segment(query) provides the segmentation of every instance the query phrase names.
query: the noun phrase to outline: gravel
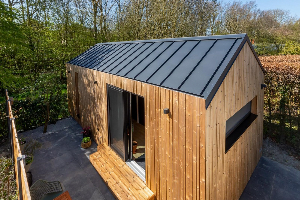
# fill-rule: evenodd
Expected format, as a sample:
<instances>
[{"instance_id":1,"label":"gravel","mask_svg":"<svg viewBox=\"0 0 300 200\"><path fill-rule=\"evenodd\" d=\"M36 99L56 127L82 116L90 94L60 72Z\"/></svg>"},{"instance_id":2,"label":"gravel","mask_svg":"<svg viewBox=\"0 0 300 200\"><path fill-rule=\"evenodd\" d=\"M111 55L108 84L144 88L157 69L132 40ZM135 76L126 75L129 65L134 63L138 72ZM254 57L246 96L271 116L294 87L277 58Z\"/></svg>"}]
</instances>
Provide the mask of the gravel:
<instances>
[{"instance_id":1,"label":"gravel","mask_svg":"<svg viewBox=\"0 0 300 200\"><path fill-rule=\"evenodd\" d=\"M294 168L298 170L300 170L300 161L295 158L289 150L286 150L284 146L280 145L280 146L276 143L271 140L270 138L266 138L263 142L263 156L270 158L270 159L280 163Z\"/></svg>"}]
</instances>

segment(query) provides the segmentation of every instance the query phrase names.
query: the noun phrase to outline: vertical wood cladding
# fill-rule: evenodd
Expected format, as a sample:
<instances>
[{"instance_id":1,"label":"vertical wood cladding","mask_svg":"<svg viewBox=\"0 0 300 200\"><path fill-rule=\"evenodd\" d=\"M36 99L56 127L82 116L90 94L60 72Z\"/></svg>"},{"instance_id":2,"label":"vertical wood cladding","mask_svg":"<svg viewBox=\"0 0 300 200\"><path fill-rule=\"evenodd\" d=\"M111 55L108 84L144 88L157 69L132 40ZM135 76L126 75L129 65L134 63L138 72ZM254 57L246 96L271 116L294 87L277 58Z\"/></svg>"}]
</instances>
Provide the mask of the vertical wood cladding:
<instances>
[{"instance_id":1,"label":"vertical wood cladding","mask_svg":"<svg viewBox=\"0 0 300 200\"><path fill-rule=\"evenodd\" d=\"M260 85L264 82L264 75L248 44L246 43L240 53L217 92L207 110L206 115L206 199L219 200L226 199L230 200L239 199L262 154L261 150L263 137L263 102L264 92ZM226 121L250 101L254 98L256 103L252 108L252 112L257 112L258 117L235 143L225 155Z\"/></svg>"},{"instance_id":2,"label":"vertical wood cladding","mask_svg":"<svg viewBox=\"0 0 300 200\"><path fill-rule=\"evenodd\" d=\"M110 84L130 92L145 97L145 133L146 155L146 184L155 194L157 199L206 199L219 200L226 199L230 200L239 198L245 187L261 156L263 132L263 91L260 87L264 80L264 75L247 42L238 56L207 109L205 109L205 100L198 97L113 75L85 68L67 64L68 87L69 109L71 114L83 127L91 126L95 141L99 144L104 143L108 145L107 100L106 84ZM257 98L257 104L252 107L258 116L250 126L235 143L225 155L226 121L253 98ZM80 119L76 115L76 100L75 72L78 73L79 109ZM169 108L170 114L163 114L163 108Z\"/></svg>"},{"instance_id":3,"label":"vertical wood cladding","mask_svg":"<svg viewBox=\"0 0 300 200\"><path fill-rule=\"evenodd\" d=\"M99 144L104 143L108 145L107 102L107 96L106 85L107 83L144 97L145 101L145 127L146 161L146 184L155 194L157 199L205 199L205 100L201 98L144 83L89 69L67 64L67 74L68 88L69 110L74 119L80 123L82 127L89 126L91 127L95 141ZM79 108L80 118L76 117L76 101L75 72L79 73L78 74ZM163 114L163 108L170 108L170 114Z\"/></svg>"}]
</instances>

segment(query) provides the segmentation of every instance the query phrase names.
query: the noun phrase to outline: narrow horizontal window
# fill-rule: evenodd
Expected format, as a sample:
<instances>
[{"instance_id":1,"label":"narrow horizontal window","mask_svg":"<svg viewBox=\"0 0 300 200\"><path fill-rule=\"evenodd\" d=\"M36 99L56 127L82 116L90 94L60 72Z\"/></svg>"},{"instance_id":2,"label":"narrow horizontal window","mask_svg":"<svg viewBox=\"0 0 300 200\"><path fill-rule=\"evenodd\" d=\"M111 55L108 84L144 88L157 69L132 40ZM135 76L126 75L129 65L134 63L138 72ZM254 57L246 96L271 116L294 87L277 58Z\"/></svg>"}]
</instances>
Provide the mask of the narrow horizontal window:
<instances>
[{"instance_id":1,"label":"narrow horizontal window","mask_svg":"<svg viewBox=\"0 0 300 200\"><path fill-rule=\"evenodd\" d=\"M225 153L226 153L247 129L257 117L256 113L257 113L256 109L257 101L256 103L257 99L256 97L251 101L249 102L231 117L226 121L226 134Z\"/></svg>"}]
</instances>

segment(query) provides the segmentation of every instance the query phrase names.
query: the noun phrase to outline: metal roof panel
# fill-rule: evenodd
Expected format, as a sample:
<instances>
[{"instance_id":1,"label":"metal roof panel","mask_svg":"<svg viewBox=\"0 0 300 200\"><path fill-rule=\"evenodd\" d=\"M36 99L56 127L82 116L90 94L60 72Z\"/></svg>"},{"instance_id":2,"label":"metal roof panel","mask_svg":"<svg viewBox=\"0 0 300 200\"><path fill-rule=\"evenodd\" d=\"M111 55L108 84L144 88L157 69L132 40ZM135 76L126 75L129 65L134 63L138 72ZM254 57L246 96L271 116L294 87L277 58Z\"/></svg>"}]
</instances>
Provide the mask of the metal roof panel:
<instances>
[{"instance_id":1,"label":"metal roof panel","mask_svg":"<svg viewBox=\"0 0 300 200\"><path fill-rule=\"evenodd\" d=\"M97 51L100 49L104 48L105 45L96 45L92 47L82 54L75 59L74 58L72 63L75 65L81 66L81 64L87 62L89 59L91 55L97 55Z\"/></svg>"},{"instance_id":2,"label":"metal roof panel","mask_svg":"<svg viewBox=\"0 0 300 200\"><path fill-rule=\"evenodd\" d=\"M147 55L145 59L141 60L143 61L141 62L130 71L128 72L130 73L125 74L125 77L129 78L134 79L141 73L153 62L166 50L167 50L169 46L173 44L172 42L163 42L158 44L160 45L156 47L152 52Z\"/></svg>"},{"instance_id":3,"label":"metal roof panel","mask_svg":"<svg viewBox=\"0 0 300 200\"><path fill-rule=\"evenodd\" d=\"M162 85L163 86L170 88L174 88L178 89L181 84L195 66L201 59L213 44L216 40L207 40L203 41L200 41L199 45L195 47L195 48L183 61L174 71L164 82Z\"/></svg>"},{"instance_id":4,"label":"metal roof panel","mask_svg":"<svg viewBox=\"0 0 300 200\"><path fill-rule=\"evenodd\" d=\"M102 60L104 56L109 54L114 50L117 45L103 45L106 46L97 52L97 56L93 56L93 59L89 59L92 61L90 62L88 62L90 63L84 66L88 68L93 68L95 64L96 63Z\"/></svg>"},{"instance_id":5,"label":"metal roof panel","mask_svg":"<svg viewBox=\"0 0 300 200\"><path fill-rule=\"evenodd\" d=\"M81 61L83 62L79 64L81 65L88 68L91 65L100 57L102 57L100 56L104 54L111 45L101 45L102 47L99 46L99 48L95 49L96 50L88 55L87 56L84 60Z\"/></svg>"},{"instance_id":6,"label":"metal roof panel","mask_svg":"<svg viewBox=\"0 0 300 200\"><path fill-rule=\"evenodd\" d=\"M199 41L188 41L184 43L182 43L182 45L174 55L161 66L160 67L156 72L148 81L150 83L161 85L162 82L170 73L185 57L189 52L198 42Z\"/></svg>"},{"instance_id":7,"label":"metal roof panel","mask_svg":"<svg viewBox=\"0 0 300 200\"><path fill-rule=\"evenodd\" d=\"M103 71L101 70L104 69L106 65L104 65L117 57L117 56L121 56L123 51L124 53L125 51L125 50L129 48L132 45L128 44L121 44L122 46L114 51L113 53L109 55L99 63L98 63L92 68L99 71Z\"/></svg>"},{"instance_id":8,"label":"metal roof panel","mask_svg":"<svg viewBox=\"0 0 300 200\"><path fill-rule=\"evenodd\" d=\"M69 62L71 64L80 66L140 81L176 90L182 92L199 96L206 99L206 107L213 97L246 41L251 45L246 34L239 34L237 35L211 36L200 37L167 39L104 43L95 45ZM256 53L252 50L256 57Z\"/></svg>"},{"instance_id":9,"label":"metal roof panel","mask_svg":"<svg viewBox=\"0 0 300 200\"><path fill-rule=\"evenodd\" d=\"M197 95L201 95L201 92L204 88L206 84L213 74L216 69L224 58L229 49L233 44L235 41L235 39L229 39L227 40L218 40L208 53L188 78L185 83L181 86L180 90L186 91L193 94Z\"/></svg>"},{"instance_id":10,"label":"metal roof panel","mask_svg":"<svg viewBox=\"0 0 300 200\"><path fill-rule=\"evenodd\" d=\"M119 71L123 68L124 68L129 64L140 56L141 56L142 53L150 47L153 43L145 43L139 48L138 48L134 51L128 56L128 59L127 59L122 62L118 64L114 68L110 70L110 73L115 74L119 73L117 72Z\"/></svg>"},{"instance_id":11,"label":"metal roof panel","mask_svg":"<svg viewBox=\"0 0 300 200\"><path fill-rule=\"evenodd\" d=\"M174 52L174 51L178 50L183 43L184 42L175 42L165 51L153 62L140 74L135 78L138 80L145 81L154 74L157 69L166 61L166 59L170 58Z\"/></svg>"},{"instance_id":12,"label":"metal roof panel","mask_svg":"<svg viewBox=\"0 0 300 200\"><path fill-rule=\"evenodd\" d=\"M151 43L151 47L150 45L149 48L148 48L143 52L135 59L131 62L124 68L120 69L117 73L117 75L121 76L125 76L132 71L148 57L149 57L149 55L155 51L159 46L163 44L164 43Z\"/></svg>"},{"instance_id":13,"label":"metal roof panel","mask_svg":"<svg viewBox=\"0 0 300 200\"><path fill-rule=\"evenodd\" d=\"M121 63L124 59L128 58L129 55L138 48L142 46L144 44L142 43L138 44L129 44L129 47L125 49L116 56L113 59L106 63L102 66L101 67L103 72L108 72L113 68L117 65L115 64Z\"/></svg>"}]
</instances>

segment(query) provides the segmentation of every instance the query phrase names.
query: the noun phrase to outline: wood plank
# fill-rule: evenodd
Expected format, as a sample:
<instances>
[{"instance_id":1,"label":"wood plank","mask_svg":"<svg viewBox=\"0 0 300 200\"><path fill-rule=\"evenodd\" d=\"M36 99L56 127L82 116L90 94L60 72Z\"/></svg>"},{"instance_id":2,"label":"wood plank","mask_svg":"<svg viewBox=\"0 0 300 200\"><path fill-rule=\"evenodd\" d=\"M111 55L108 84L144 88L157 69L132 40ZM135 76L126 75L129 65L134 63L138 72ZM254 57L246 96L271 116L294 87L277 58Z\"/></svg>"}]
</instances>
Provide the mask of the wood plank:
<instances>
[{"instance_id":1,"label":"wood plank","mask_svg":"<svg viewBox=\"0 0 300 200\"><path fill-rule=\"evenodd\" d=\"M159 156L161 168L160 179L160 193L161 191L160 199L164 200L165 199L167 198L167 190L166 183L167 185L166 172L167 171L166 168L167 168L166 161L166 145L167 147L166 140L167 131L166 129L167 117L164 113L163 115L163 109L166 108L166 89L162 88L160 89L161 99L161 103L162 107L161 112L161 125L159 139L160 143L159 141L161 151L159 152Z\"/></svg>"},{"instance_id":2,"label":"wood plank","mask_svg":"<svg viewBox=\"0 0 300 200\"><path fill-rule=\"evenodd\" d=\"M193 183L192 185L193 179L193 156L192 152L193 148L193 127L192 129L193 121L193 113L192 111L193 107L193 103L192 98L190 95L186 95L186 158L185 162L186 178L186 199L192 199L193 193Z\"/></svg>"},{"instance_id":3,"label":"wood plank","mask_svg":"<svg viewBox=\"0 0 300 200\"><path fill-rule=\"evenodd\" d=\"M192 115L192 139L193 137L192 146L192 191L192 199L197 199L197 196L199 199L199 195L197 192L199 191L199 185L200 181L199 178L200 176L198 171L197 170L197 162L199 167L199 162L197 159L197 155L200 153L199 146L198 142L199 143L198 139L199 133L197 133L197 128L201 120L196 117L199 115L199 111L197 108L199 108L198 102L200 98L192 96L191 101L193 102L192 111L191 109ZM198 187L198 191L197 190Z\"/></svg>"},{"instance_id":4,"label":"wood plank","mask_svg":"<svg viewBox=\"0 0 300 200\"><path fill-rule=\"evenodd\" d=\"M179 130L180 134L179 139L179 154L180 176L179 181L180 179L180 192L179 199L185 199L186 193L186 178L185 180L186 175L185 166L185 161L186 143L185 145L186 139L186 129L185 131L186 123L185 125L186 119L186 98L185 100L186 95L182 93L179 93L179 123L178 121L179 126Z\"/></svg>"},{"instance_id":5,"label":"wood plank","mask_svg":"<svg viewBox=\"0 0 300 200\"><path fill-rule=\"evenodd\" d=\"M180 190L179 175L180 171L179 160L179 136L178 121L179 116L178 112L179 112L178 108L179 108L178 96L178 92L174 91L172 92L173 96L173 102L172 107L173 105L172 112L172 125L173 131L172 129L173 135L173 143L172 141L173 147L173 153L172 158L173 162L172 171L172 176L171 178L173 185L172 187L173 199L179 199Z\"/></svg>"},{"instance_id":6,"label":"wood plank","mask_svg":"<svg viewBox=\"0 0 300 200\"><path fill-rule=\"evenodd\" d=\"M93 165L98 172L118 199L132 199L134 198L139 199L153 199L154 193L149 189L144 189L148 186L127 166L117 154L108 147L103 144L98 147L99 151L91 155L90 156L90 160Z\"/></svg>"},{"instance_id":7,"label":"wood plank","mask_svg":"<svg viewBox=\"0 0 300 200\"><path fill-rule=\"evenodd\" d=\"M155 143L152 145L155 145L155 150L154 154L155 158L155 177L156 191L156 195L159 199L160 197L160 159L159 154L161 151L161 149L160 148L156 148L157 146L160 147L160 132L161 113L161 109L160 88L156 87L155 88L155 120L151 121L154 123L155 123Z\"/></svg>"},{"instance_id":8,"label":"wood plank","mask_svg":"<svg viewBox=\"0 0 300 200\"><path fill-rule=\"evenodd\" d=\"M173 92L169 90L167 90L168 92L168 96L169 108L170 112L167 117L168 117L168 125L169 137L167 138L168 142L168 164L167 173L168 171L167 182L167 199L174 199L173 192L174 192L173 187L173 180L174 182L173 175L173 134Z\"/></svg>"},{"instance_id":9,"label":"wood plank","mask_svg":"<svg viewBox=\"0 0 300 200\"><path fill-rule=\"evenodd\" d=\"M201 99L199 103L200 119L200 127L197 129L201 129L199 130L200 138L200 200L204 200L206 195L206 173L206 139L205 135L206 133L205 129L206 127L205 122L206 118L205 116L206 112L205 107L205 101Z\"/></svg>"}]
</instances>

